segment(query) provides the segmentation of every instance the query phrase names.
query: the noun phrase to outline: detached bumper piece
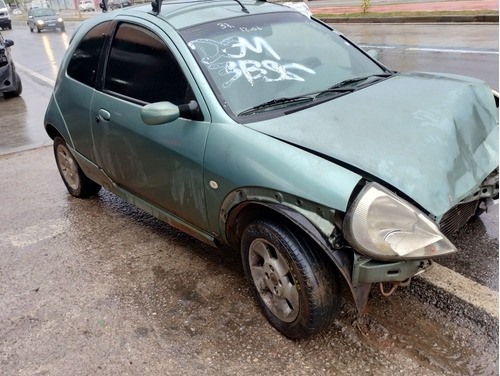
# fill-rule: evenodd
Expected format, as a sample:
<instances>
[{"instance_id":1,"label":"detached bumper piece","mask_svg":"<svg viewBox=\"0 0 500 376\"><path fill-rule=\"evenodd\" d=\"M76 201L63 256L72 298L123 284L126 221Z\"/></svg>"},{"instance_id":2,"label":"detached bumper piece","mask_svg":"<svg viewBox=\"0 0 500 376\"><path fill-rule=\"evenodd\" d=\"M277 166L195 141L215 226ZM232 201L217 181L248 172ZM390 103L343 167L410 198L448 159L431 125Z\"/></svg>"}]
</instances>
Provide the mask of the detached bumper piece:
<instances>
[{"instance_id":1,"label":"detached bumper piece","mask_svg":"<svg viewBox=\"0 0 500 376\"><path fill-rule=\"evenodd\" d=\"M367 258L361 257L359 258L355 258L353 265L352 282L354 286L368 283L389 282L403 282L425 271L431 266L431 262L426 260L417 260L393 262L391 263L373 260Z\"/></svg>"}]
</instances>

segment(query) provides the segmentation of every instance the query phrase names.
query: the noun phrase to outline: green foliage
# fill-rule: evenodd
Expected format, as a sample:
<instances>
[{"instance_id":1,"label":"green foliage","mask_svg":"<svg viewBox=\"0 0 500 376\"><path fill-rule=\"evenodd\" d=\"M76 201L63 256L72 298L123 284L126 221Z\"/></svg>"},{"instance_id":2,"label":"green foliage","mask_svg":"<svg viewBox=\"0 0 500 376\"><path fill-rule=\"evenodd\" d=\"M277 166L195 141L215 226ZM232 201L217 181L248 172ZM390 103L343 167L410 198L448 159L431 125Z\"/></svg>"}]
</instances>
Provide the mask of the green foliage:
<instances>
[{"instance_id":1,"label":"green foliage","mask_svg":"<svg viewBox=\"0 0 500 376\"><path fill-rule=\"evenodd\" d=\"M361 8L364 14L365 13L366 13L368 9L370 6L370 0L362 0Z\"/></svg>"}]
</instances>

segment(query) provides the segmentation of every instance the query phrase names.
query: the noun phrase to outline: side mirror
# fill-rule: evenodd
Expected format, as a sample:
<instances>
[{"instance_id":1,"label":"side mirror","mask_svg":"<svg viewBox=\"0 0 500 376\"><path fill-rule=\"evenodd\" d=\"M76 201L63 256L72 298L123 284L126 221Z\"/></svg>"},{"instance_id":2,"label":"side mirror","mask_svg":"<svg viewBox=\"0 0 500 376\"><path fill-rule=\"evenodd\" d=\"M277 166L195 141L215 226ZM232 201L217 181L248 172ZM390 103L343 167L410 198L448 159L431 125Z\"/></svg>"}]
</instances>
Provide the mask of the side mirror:
<instances>
[{"instance_id":1,"label":"side mirror","mask_svg":"<svg viewBox=\"0 0 500 376\"><path fill-rule=\"evenodd\" d=\"M150 104L143 107L141 111L141 117L145 124L150 125L158 125L171 122L179 118L180 114L179 107L175 105L170 102L158 102Z\"/></svg>"},{"instance_id":2,"label":"side mirror","mask_svg":"<svg viewBox=\"0 0 500 376\"><path fill-rule=\"evenodd\" d=\"M158 125L174 121L181 117L194 120L202 120L203 116L202 116L197 102L192 99L189 103L180 105L179 106L175 105L170 102L157 102L144 106L141 111L141 117L145 124L152 125Z\"/></svg>"},{"instance_id":3,"label":"side mirror","mask_svg":"<svg viewBox=\"0 0 500 376\"><path fill-rule=\"evenodd\" d=\"M14 41L10 39L6 39L4 40L5 46L6 47L10 47L14 45Z\"/></svg>"}]
</instances>

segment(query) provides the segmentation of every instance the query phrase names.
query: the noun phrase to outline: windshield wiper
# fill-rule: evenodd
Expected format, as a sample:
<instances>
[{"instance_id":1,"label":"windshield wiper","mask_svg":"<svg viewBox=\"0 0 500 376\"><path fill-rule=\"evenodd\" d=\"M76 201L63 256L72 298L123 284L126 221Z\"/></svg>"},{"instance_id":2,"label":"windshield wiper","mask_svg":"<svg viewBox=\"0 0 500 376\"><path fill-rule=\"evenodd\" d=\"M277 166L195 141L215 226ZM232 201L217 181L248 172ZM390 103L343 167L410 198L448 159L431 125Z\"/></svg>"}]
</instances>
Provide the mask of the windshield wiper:
<instances>
[{"instance_id":1,"label":"windshield wiper","mask_svg":"<svg viewBox=\"0 0 500 376\"><path fill-rule=\"evenodd\" d=\"M393 75L393 72L388 72L384 73L376 74L365 76L352 78L344 80L332 86L327 89L320 92L315 96L317 97L327 93L346 93L351 92L356 90L356 87L351 85L365 81L370 78L375 77L385 78Z\"/></svg>"},{"instance_id":2,"label":"windshield wiper","mask_svg":"<svg viewBox=\"0 0 500 376\"><path fill-rule=\"evenodd\" d=\"M271 100L255 106L245 110L239 113L238 116L251 114L252 113L263 109L270 108L284 104L303 102L310 101L314 99L309 96L298 96L296 97L287 97L276 99Z\"/></svg>"}]
</instances>

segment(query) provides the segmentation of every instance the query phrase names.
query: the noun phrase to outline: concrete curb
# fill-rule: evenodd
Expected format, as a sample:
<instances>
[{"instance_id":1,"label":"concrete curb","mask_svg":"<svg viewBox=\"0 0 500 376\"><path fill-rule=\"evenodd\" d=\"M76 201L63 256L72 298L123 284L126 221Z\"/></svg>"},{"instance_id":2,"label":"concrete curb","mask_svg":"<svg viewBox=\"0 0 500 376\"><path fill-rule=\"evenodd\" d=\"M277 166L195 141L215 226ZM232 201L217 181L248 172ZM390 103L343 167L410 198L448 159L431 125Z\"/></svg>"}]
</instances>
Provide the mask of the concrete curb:
<instances>
[{"instance_id":1,"label":"concrete curb","mask_svg":"<svg viewBox=\"0 0 500 376\"><path fill-rule=\"evenodd\" d=\"M499 15L491 14L492 15L486 14L484 15L440 15L418 16L403 16L387 17L383 16L377 17L334 17L336 16L328 17L320 17L321 20L326 23L332 23L336 24L341 23L494 23L499 24Z\"/></svg>"}]
</instances>

